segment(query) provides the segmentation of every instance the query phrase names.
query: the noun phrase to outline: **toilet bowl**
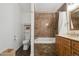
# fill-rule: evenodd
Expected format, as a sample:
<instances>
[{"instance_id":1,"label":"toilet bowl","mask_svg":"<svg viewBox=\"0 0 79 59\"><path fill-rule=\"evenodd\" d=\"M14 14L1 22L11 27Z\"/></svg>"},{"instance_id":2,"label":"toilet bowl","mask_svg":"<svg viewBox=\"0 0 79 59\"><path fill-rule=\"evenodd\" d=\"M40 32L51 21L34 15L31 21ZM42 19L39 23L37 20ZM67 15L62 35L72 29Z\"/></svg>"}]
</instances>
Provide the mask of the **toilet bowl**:
<instances>
[{"instance_id":1,"label":"toilet bowl","mask_svg":"<svg viewBox=\"0 0 79 59\"><path fill-rule=\"evenodd\" d=\"M28 50L30 41L28 40L24 40L23 43L23 50Z\"/></svg>"}]
</instances>

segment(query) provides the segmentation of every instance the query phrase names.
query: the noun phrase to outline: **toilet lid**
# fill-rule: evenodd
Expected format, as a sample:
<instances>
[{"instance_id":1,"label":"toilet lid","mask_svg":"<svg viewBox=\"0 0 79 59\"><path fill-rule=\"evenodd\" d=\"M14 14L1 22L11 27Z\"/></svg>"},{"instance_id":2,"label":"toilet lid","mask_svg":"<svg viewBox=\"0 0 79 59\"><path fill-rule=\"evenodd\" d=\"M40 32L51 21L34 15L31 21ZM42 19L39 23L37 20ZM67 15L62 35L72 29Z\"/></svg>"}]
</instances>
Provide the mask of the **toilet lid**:
<instances>
[{"instance_id":1,"label":"toilet lid","mask_svg":"<svg viewBox=\"0 0 79 59\"><path fill-rule=\"evenodd\" d=\"M28 43L30 41L28 40L24 40L23 43Z\"/></svg>"}]
</instances>

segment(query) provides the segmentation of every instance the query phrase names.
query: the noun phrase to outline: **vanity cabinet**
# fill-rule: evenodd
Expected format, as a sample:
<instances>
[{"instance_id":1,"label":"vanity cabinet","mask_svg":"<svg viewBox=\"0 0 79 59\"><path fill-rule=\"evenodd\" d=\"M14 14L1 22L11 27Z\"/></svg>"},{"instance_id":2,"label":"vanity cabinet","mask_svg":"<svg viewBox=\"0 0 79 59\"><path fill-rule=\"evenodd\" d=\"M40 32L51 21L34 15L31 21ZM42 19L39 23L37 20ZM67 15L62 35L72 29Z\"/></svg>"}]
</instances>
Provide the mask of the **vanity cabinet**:
<instances>
[{"instance_id":1,"label":"vanity cabinet","mask_svg":"<svg viewBox=\"0 0 79 59\"><path fill-rule=\"evenodd\" d=\"M60 36L57 36L56 39L56 55L61 56L79 56L79 40L77 40L73 39Z\"/></svg>"},{"instance_id":2,"label":"vanity cabinet","mask_svg":"<svg viewBox=\"0 0 79 59\"><path fill-rule=\"evenodd\" d=\"M79 42L77 41L72 41L72 55L75 56L79 56Z\"/></svg>"},{"instance_id":3,"label":"vanity cabinet","mask_svg":"<svg viewBox=\"0 0 79 59\"><path fill-rule=\"evenodd\" d=\"M70 40L67 39L62 37L57 36L56 39L56 54L59 56L70 56L71 54L71 49L70 44Z\"/></svg>"},{"instance_id":4,"label":"vanity cabinet","mask_svg":"<svg viewBox=\"0 0 79 59\"><path fill-rule=\"evenodd\" d=\"M71 44L70 40L62 37L60 38L64 40L62 40L63 50L62 55L66 56L70 56L71 55L71 51L70 42Z\"/></svg>"}]
</instances>

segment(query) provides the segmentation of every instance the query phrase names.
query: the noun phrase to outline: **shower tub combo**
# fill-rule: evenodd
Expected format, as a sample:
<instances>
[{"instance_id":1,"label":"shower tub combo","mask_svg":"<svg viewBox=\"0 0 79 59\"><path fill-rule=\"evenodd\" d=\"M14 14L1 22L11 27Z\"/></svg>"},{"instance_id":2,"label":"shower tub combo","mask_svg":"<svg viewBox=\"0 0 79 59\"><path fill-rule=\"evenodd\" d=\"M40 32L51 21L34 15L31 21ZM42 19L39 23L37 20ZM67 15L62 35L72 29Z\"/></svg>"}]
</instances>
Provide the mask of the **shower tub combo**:
<instances>
[{"instance_id":1,"label":"shower tub combo","mask_svg":"<svg viewBox=\"0 0 79 59\"><path fill-rule=\"evenodd\" d=\"M35 39L34 48L34 55L37 56L54 56L55 54L55 38L51 37L37 37L39 38Z\"/></svg>"}]
</instances>

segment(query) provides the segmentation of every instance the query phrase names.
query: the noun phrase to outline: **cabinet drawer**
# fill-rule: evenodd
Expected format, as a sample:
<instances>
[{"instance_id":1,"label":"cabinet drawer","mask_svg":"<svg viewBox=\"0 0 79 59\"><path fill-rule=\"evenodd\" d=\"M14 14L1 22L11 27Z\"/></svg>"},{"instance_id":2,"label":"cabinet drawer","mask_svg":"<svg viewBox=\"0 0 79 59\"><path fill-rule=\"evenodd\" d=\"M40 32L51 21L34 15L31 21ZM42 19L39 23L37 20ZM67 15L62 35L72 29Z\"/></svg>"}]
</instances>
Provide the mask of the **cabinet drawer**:
<instances>
[{"instance_id":1,"label":"cabinet drawer","mask_svg":"<svg viewBox=\"0 0 79 59\"><path fill-rule=\"evenodd\" d=\"M78 51L74 49L72 51L72 55L75 56L79 56L79 51Z\"/></svg>"},{"instance_id":2,"label":"cabinet drawer","mask_svg":"<svg viewBox=\"0 0 79 59\"><path fill-rule=\"evenodd\" d=\"M63 38L62 43L67 46L70 46L70 43L71 41L65 38Z\"/></svg>"},{"instance_id":3,"label":"cabinet drawer","mask_svg":"<svg viewBox=\"0 0 79 59\"><path fill-rule=\"evenodd\" d=\"M79 42L73 41L72 42L72 48L78 50L79 52Z\"/></svg>"}]
</instances>

